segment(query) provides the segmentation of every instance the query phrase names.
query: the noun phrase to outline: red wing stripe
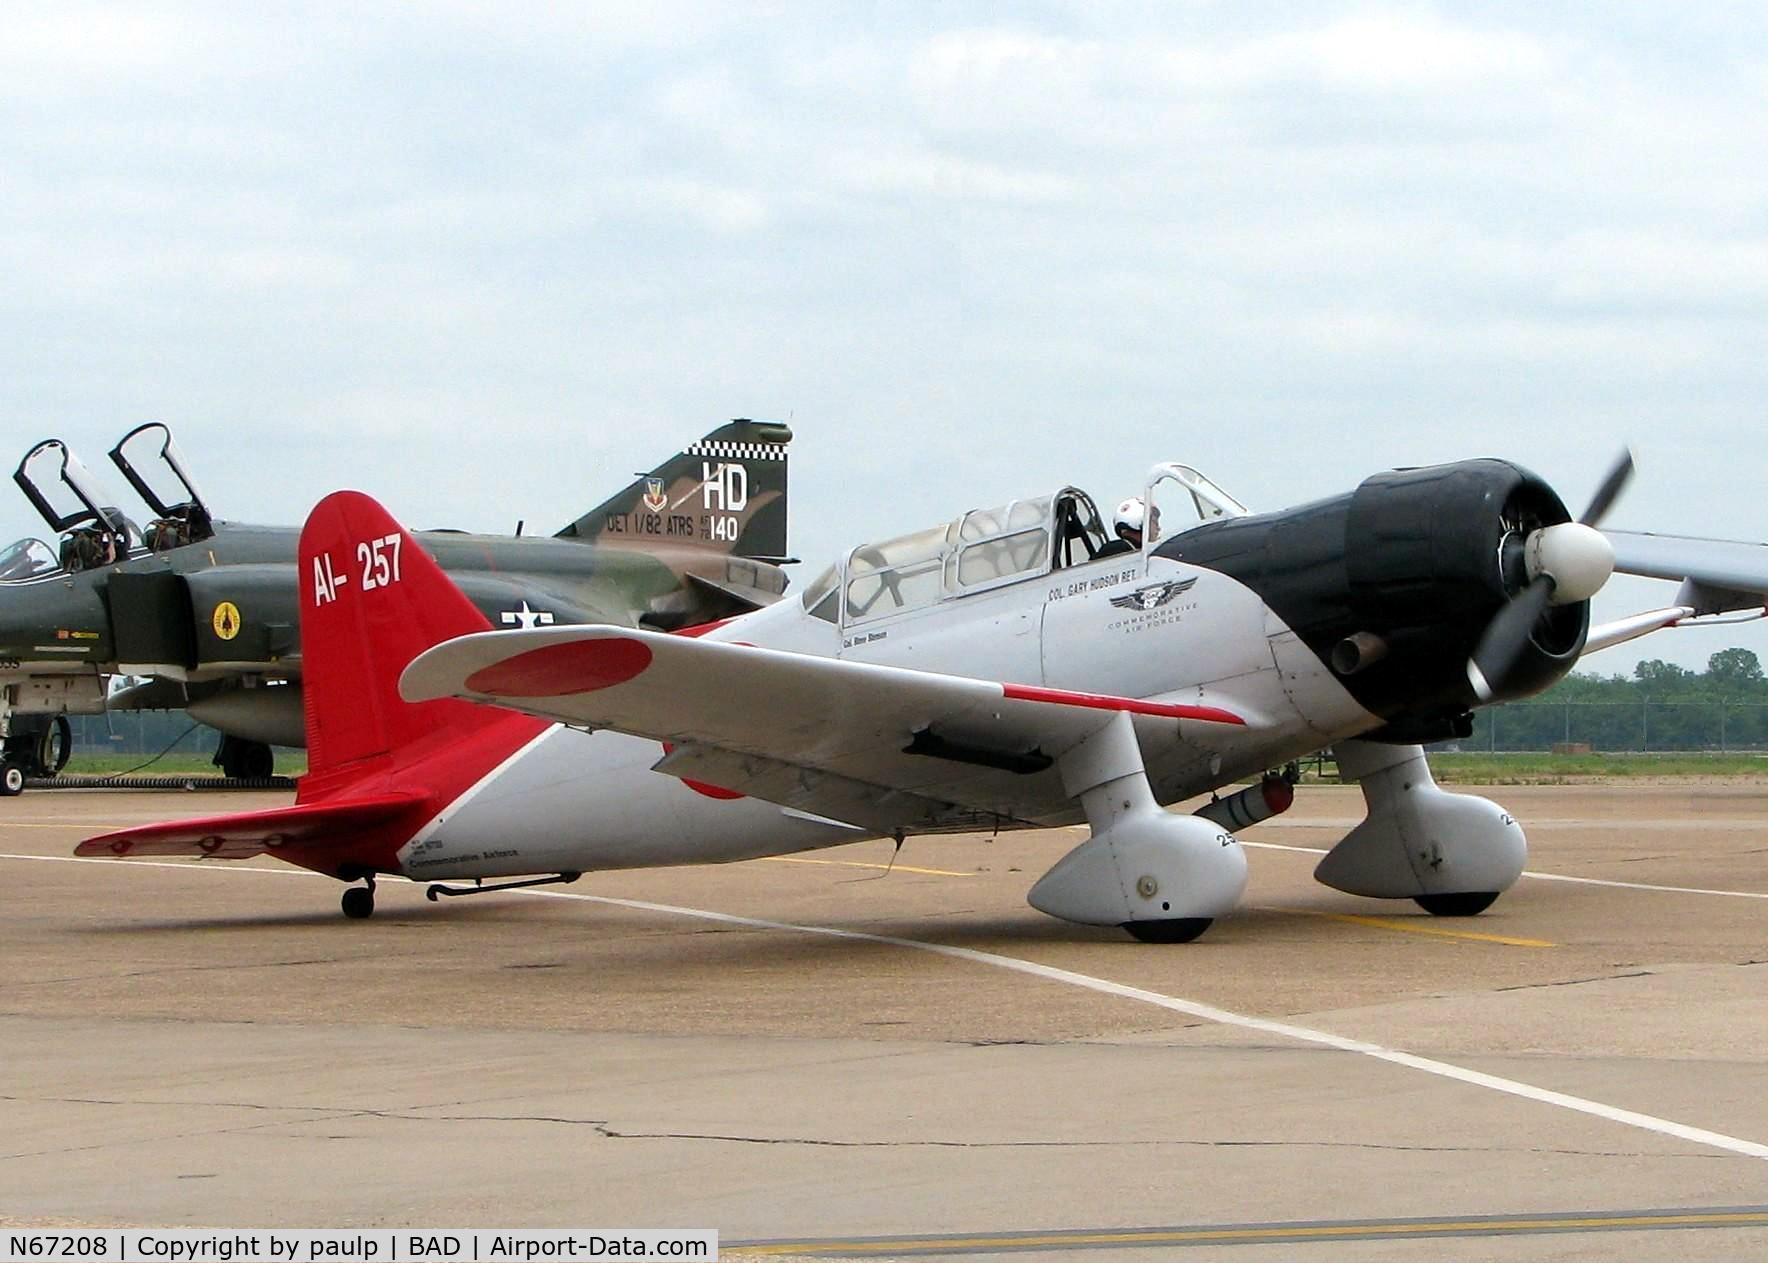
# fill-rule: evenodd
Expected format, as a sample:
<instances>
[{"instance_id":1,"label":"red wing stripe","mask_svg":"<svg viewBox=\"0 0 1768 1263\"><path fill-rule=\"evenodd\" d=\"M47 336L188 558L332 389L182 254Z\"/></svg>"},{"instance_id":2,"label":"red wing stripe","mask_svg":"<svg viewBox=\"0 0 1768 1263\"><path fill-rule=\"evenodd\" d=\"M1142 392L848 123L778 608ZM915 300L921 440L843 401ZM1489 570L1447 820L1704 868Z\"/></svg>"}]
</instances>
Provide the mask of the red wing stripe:
<instances>
[{"instance_id":1,"label":"red wing stripe","mask_svg":"<svg viewBox=\"0 0 1768 1263\"><path fill-rule=\"evenodd\" d=\"M718 629L733 621L735 616L677 629L669 634L690 638L698 638Z\"/></svg>"},{"instance_id":2,"label":"red wing stripe","mask_svg":"<svg viewBox=\"0 0 1768 1263\"><path fill-rule=\"evenodd\" d=\"M1161 703L1101 694L1075 692L1009 683L1002 686L1004 695L1010 699L1129 713L1244 726L1246 720L1222 708L1174 703Z\"/></svg>"}]
</instances>

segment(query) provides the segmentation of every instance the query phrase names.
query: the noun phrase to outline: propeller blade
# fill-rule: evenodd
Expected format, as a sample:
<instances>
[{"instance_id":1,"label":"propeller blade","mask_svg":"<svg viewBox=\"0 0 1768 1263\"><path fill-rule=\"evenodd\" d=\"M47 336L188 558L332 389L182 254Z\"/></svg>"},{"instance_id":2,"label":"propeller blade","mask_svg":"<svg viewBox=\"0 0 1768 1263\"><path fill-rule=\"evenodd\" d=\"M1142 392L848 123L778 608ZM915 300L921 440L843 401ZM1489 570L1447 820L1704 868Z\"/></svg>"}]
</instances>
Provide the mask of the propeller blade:
<instances>
[{"instance_id":1,"label":"propeller blade","mask_svg":"<svg viewBox=\"0 0 1768 1263\"><path fill-rule=\"evenodd\" d=\"M1507 603L1490 622L1476 646L1467 666L1468 678L1480 702L1490 701L1514 667L1527 645L1535 623L1548 606L1556 584L1550 575L1542 573Z\"/></svg>"},{"instance_id":2,"label":"propeller blade","mask_svg":"<svg viewBox=\"0 0 1768 1263\"><path fill-rule=\"evenodd\" d=\"M1630 450L1625 449L1608 473L1581 517L1577 520L1584 525L1597 526L1634 473L1634 463Z\"/></svg>"}]
</instances>

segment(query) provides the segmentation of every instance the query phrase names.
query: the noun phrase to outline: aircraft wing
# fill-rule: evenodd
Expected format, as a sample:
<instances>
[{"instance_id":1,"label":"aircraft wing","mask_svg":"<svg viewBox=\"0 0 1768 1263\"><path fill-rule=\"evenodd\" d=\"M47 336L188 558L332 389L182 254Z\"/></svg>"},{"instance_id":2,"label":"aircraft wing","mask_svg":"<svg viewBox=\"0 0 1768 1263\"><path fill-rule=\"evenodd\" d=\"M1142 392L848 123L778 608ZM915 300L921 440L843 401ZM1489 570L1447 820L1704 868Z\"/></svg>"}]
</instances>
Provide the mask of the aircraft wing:
<instances>
[{"instance_id":1,"label":"aircraft wing","mask_svg":"<svg viewBox=\"0 0 1768 1263\"><path fill-rule=\"evenodd\" d=\"M1691 606L1700 615L1768 606L1768 544L1621 531L1605 531L1615 550L1617 572L1654 578L1683 581L1684 587L1675 604Z\"/></svg>"},{"instance_id":2,"label":"aircraft wing","mask_svg":"<svg viewBox=\"0 0 1768 1263\"><path fill-rule=\"evenodd\" d=\"M405 669L399 688L408 701L460 696L583 727L609 729L665 743L658 771L882 832L956 827L988 818L1029 823L1073 809L1053 761L1124 710L1142 722L1205 726L1244 724L1242 716L1206 705L1065 692L620 628L558 627L464 636L424 652Z\"/></svg>"},{"instance_id":3,"label":"aircraft wing","mask_svg":"<svg viewBox=\"0 0 1768 1263\"><path fill-rule=\"evenodd\" d=\"M421 795L396 793L331 802L320 802L262 811L203 817L136 826L81 841L74 854L89 858L132 858L159 856L228 859L245 859L289 845L316 847L353 842L361 830L390 820L424 801Z\"/></svg>"}]
</instances>

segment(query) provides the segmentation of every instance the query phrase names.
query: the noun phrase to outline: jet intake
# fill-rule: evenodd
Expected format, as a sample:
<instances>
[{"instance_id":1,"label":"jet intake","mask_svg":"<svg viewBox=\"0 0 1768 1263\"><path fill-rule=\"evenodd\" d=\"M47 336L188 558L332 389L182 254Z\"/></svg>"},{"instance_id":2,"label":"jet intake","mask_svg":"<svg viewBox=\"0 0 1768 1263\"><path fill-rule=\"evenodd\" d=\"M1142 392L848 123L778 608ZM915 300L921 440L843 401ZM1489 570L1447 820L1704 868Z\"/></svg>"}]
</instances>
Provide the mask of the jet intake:
<instances>
[{"instance_id":1,"label":"jet intake","mask_svg":"<svg viewBox=\"0 0 1768 1263\"><path fill-rule=\"evenodd\" d=\"M111 574L106 584L115 634L116 656L120 673L164 676L173 679L187 679L187 672L197 665L195 621L188 581L181 575L160 569L135 572L121 571Z\"/></svg>"}]
</instances>

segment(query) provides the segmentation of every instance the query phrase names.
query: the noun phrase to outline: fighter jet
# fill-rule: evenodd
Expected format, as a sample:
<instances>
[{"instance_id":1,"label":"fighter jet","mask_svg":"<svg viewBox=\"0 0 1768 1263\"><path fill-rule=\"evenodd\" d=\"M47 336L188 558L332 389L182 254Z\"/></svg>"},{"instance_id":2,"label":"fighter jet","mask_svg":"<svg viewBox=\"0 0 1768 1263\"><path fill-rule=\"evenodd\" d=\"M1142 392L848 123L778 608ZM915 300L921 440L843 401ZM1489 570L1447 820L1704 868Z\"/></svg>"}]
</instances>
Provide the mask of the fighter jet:
<instances>
[{"instance_id":1,"label":"fighter jet","mask_svg":"<svg viewBox=\"0 0 1768 1263\"><path fill-rule=\"evenodd\" d=\"M28 775L51 775L67 762L70 715L115 709L181 709L224 734L216 761L230 776L260 778L273 772L272 745L305 746L296 556L299 529L215 520L165 424L149 423L130 432L109 455L154 516L139 527L59 439L36 444L13 475L56 541L25 539L0 552L0 733L5 735L0 794L17 793ZM668 630L760 608L785 591L788 426L740 418L718 427L547 539L426 531L415 536L495 628L597 623ZM120 674L145 681L109 696L109 680Z\"/></svg>"},{"instance_id":2,"label":"fighter jet","mask_svg":"<svg viewBox=\"0 0 1768 1263\"><path fill-rule=\"evenodd\" d=\"M1495 802L1437 788L1420 744L1467 733L1472 709L1537 693L1630 627L1590 626L1590 601L1610 576L1615 551L1596 528L1630 474L1631 459L1617 463L1576 521L1550 485L1514 463L1490 459L1375 474L1348 492L1283 511L1253 514L1192 467L1161 464L1150 473L1136 537L1112 537L1087 493L1065 486L852 549L794 599L678 635L606 626L494 630L378 504L357 492L336 492L313 511L301 543L312 671L308 700L311 767L290 807L128 828L82 842L80 856L187 855L212 860L268 855L353 883L340 901L347 917L371 916L379 875L430 881L430 899L576 879L588 870L740 860L880 836L1086 824L1091 833L1030 888L1028 902L1052 916L1157 942L1187 942L1239 905L1248 871L1237 831L1289 806L1290 784L1268 772L1330 746L1344 778L1360 783L1367 811L1317 866L1317 880L1353 895L1412 899L1435 916L1475 916L1520 878L1528 852L1521 824ZM1215 790L1226 795L1187 815L1164 807Z\"/></svg>"}]
</instances>

